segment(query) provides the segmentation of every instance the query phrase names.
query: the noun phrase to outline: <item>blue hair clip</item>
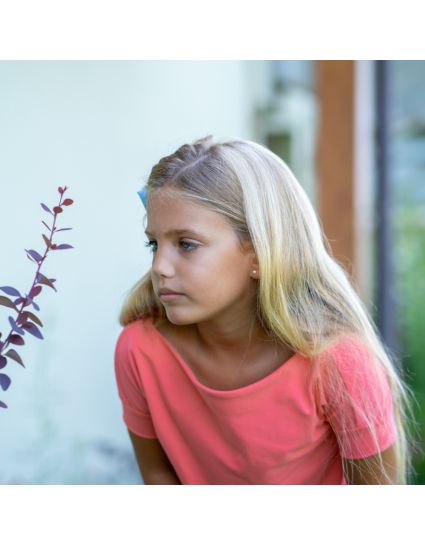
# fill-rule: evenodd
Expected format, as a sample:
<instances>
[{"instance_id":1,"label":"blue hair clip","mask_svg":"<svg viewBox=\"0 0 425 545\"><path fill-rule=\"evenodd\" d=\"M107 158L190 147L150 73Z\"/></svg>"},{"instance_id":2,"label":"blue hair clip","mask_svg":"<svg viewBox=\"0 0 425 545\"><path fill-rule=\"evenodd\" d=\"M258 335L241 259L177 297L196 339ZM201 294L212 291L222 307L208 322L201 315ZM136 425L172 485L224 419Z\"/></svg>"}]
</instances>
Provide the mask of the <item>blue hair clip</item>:
<instances>
[{"instance_id":1,"label":"blue hair clip","mask_svg":"<svg viewBox=\"0 0 425 545\"><path fill-rule=\"evenodd\" d=\"M142 188L137 192L145 208L146 210L147 208L147 192L146 188Z\"/></svg>"}]
</instances>

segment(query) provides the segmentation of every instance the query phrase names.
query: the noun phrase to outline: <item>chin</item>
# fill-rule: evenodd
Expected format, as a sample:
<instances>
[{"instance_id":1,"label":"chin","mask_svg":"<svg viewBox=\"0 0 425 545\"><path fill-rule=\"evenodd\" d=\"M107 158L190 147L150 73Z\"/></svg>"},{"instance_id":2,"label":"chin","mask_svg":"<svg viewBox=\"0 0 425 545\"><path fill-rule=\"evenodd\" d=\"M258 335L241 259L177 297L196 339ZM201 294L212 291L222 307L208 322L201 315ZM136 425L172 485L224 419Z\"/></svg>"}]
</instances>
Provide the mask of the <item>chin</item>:
<instances>
[{"instance_id":1,"label":"chin","mask_svg":"<svg viewBox=\"0 0 425 545\"><path fill-rule=\"evenodd\" d=\"M204 309L204 312L189 311L189 309L176 308L171 308L171 306L167 309L165 306L165 312L167 317L169 321L175 325L186 326L198 324L212 319L218 314L214 311L206 312Z\"/></svg>"},{"instance_id":2,"label":"chin","mask_svg":"<svg viewBox=\"0 0 425 545\"><path fill-rule=\"evenodd\" d=\"M192 318L194 317L185 316L184 313L176 311L173 309L165 309L166 315L169 322L175 325L191 325L195 323L196 323L196 319Z\"/></svg>"}]
</instances>

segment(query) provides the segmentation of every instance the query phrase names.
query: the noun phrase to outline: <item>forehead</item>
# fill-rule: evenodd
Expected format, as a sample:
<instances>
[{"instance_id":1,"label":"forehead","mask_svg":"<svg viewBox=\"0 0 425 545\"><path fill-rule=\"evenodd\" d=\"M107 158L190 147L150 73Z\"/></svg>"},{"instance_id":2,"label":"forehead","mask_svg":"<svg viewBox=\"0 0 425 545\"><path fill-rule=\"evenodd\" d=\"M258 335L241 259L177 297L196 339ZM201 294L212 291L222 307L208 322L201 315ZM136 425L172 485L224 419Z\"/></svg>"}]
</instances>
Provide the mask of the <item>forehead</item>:
<instances>
[{"instance_id":1,"label":"forehead","mask_svg":"<svg viewBox=\"0 0 425 545\"><path fill-rule=\"evenodd\" d=\"M188 199L183 198L176 192L167 192L161 191L152 194L149 199L147 209L148 224L145 231L150 234L176 234L190 231L194 233L206 236L212 232L223 231L232 231L230 226L221 214L215 212L207 208Z\"/></svg>"}]
</instances>

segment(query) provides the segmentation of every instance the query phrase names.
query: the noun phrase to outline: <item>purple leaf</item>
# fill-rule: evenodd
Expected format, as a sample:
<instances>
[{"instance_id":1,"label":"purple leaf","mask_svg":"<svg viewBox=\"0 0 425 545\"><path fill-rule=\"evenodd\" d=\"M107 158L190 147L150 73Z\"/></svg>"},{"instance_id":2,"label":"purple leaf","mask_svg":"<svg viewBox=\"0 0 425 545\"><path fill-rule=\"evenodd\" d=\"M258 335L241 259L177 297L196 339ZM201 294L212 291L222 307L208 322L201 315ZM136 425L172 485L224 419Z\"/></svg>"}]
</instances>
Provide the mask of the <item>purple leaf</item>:
<instances>
[{"instance_id":1,"label":"purple leaf","mask_svg":"<svg viewBox=\"0 0 425 545\"><path fill-rule=\"evenodd\" d=\"M2 388L2 389L6 391L9 387L11 383L11 380L7 375L0 373L0 385Z\"/></svg>"},{"instance_id":2,"label":"purple leaf","mask_svg":"<svg viewBox=\"0 0 425 545\"><path fill-rule=\"evenodd\" d=\"M53 215L53 214L49 208L43 203L40 203L43 209Z\"/></svg>"},{"instance_id":3,"label":"purple leaf","mask_svg":"<svg viewBox=\"0 0 425 545\"><path fill-rule=\"evenodd\" d=\"M39 282L39 279L47 279L46 277L39 272L37 276L37 282ZM56 282L56 280L57 279L52 278L48 279L51 283Z\"/></svg>"},{"instance_id":4,"label":"purple leaf","mask_svg":"<svg viewBox=\"0 0 425 545\"><path fill-rule=\"evenodd\" d=\"M43 327L43 325L39 318L36 315L29 311L23 311L22 313L22 317L23 315L27 321L28 317L30 319L34 322L42 327Z\"/></svg>"},{"instance_id":5,"label":"purple leaf","mask_svg":"<svg viewBox=\"0 0 425 545\"><path fill-rule=\"evenodd\" d=\"M37 280L38 283L46 285L57 291L53 283L56 280L54 279L48 279L43 275L40 273L38 273Z\"/></svg>"},{"instance_id":6,"label":"purple leaf","mask_svg":"<svg viewBox=\"0 0 425 545\"><path fill-rule=\"evenodd\" d=\"M74 247L68 244L61 244L55 247L57 248L54 248L58 250L63 249L69 249Z\"/></svg>"},{"instance_id":7,"label":"purple leaf","mask_svg":"<svg viewBox=\"0 0 425 545\"><path fill-rule=\"evenodd\" d=\"M50 232L51 230L51 229L43 220L42 222L46 227Z\"/></svg>"},{"instance_id":8,"label":"purple leaf","mask_svg":"<svg viewBox=\"0 0 425 545\"><path fill-rule=\"evenodd\" d=\"M19 292L19 291L12 287L8 286L2 286L0 289L9 295L14 296L21 296L21 294Z\"/></svg>"},{"instance_id":9,"label":"purple leaf","mask_svg":"<svg viewBox=\"0 0 425 545\"><path fill-rule=\"evenodd\" d=\"M39 330L36 325L28 322L29 323L23 324L23 326L22 327L26 329L29 333L36 337L40 339L42 339L44 338Z\"/></svg>"},{"instance_id":10,"label":"purple leaf","mask_svg":"<svg viewBox=\"0 0 425 545\"><path fill-rule=\"evenodd\" d=\"M7 307L12 308L17 311L18 310L15 305L17 304L13 302L8 298L3 296L0 296L0 305L6 306ZM19 298L15 300L19 302Z\"/></svg>"},{"instance_id":11,"label":"purple leaf","mask_svg":"<svg viewBox=\"0 0 425 545\"><path fill-rule=\"evenodd\" d=\"M34 250L24 250L33 257L38 263L42 260L42 256L37 252Z\"/></svg>"},{"instance_id":12,"label":"purple leaf","mask_svg":"<svg viewBox=\"0 0 425 545\"><path fill-rule=\"evenodd\" d=\"M33 286L33 287L30 292L29 296L32 298L36 297L42 290L42 287L40 286Z\"/></svg>"},{"instance_id":13,"label":"purple leaf","mask_svg":"<svg viewBox=\"0 0 425 545\"><path fill-rule=\"evenodd\" d=\"M19 335L15 334L11 334L9 338L9 342L12 344L19 345L24 345L25 343L24 339Z\"/></svg>"},{"instance_id":14,"label":"purple leaf","mask_svg":"<svg viewBox=\"0 0 425 545\"><path fill-rule=\"evenodd\" d=\"M3 357L5 356L0 356L0 369L4 368L7 364L7 358Z\"/></svg>"},{"instance_id":15,"label":"purple leaf","mask_svg":"<svg viewBox=\"0 0 425 545\"><path fill-rule=\"evenodd\" d=\"M0 407L3 408L8 408L8 407L4 402L0 401Z\"/></svg>"},{"instance_id":16,"label":"purple leaf","mask_svg":"<svg viewBox=\"0 0 425 545\"><path fill-rule=\"evenodd\" d=\"M42 236L47 247L50 248L51 244L51 243L47 237L43 234L42 235Z\"/></svg>"},{"instance_id":17,"label":"purple leaf","mask_svg":"<svg viewBox=\"0 0 425 545\"><path fill-rule=\"evenodd\" d=\"M55 230L57 232L61 231L72 230L72 228L63 228Z\"/></svg>"},{"instance_id":18,"label":"purple leaf","mask_svg":"<svg viewBox=\"0 0 425 545\"><path fill-rule=\"evenodd\" d=\"M11 349L4 355L14 360L20 364L24 367L25 367L19 355L14 349Z\"/></svg>"},{"instance_id":19,"label":"purple leaf","mask_svg":"<svg viewBox=\"0 0 425 545\"><path fill-rule=\"evenodd\" d=\"M32 302L32 306L33 306L35 310L39 311L40 309L40 307L34 302Z\"/></svg>"},{"instance_id":20,"label":"purple leaf","mask_svg":"<svg viewBox=\"0 0 425 545\"><path fill-rule=\"evenodd\" d=\"M20 334L24 334L24 330L18 327L13 317L9 316L9 318L8 318L12 328L15 332Z\"/></svg>"}]
</instances>

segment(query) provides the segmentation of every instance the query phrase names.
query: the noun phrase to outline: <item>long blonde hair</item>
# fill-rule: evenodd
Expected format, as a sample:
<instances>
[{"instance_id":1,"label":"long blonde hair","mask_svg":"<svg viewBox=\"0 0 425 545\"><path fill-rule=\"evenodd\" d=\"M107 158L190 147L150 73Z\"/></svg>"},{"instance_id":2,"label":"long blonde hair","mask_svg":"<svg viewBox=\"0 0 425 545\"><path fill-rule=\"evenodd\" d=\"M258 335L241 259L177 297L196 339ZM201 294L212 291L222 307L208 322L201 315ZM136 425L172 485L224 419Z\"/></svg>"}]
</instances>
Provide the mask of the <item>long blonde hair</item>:
<instances>
[{"instance_id":1,"label":"long blonde hair","mask_svg":"<svg viewBox=\"0 0 425 545\"><path fill-rule=\"evenodd\" d=\"M248 237L252 242L258 259L260 273L257 297L257 314L259 322L275 338L311 360L314 370L315 393L323 391L325 374L328 394L331 399L341 399L341 395L362 414L379 450L376 426L376 414L358 405L344 388L330 348L343 338L359 338L373 356L370 360L371 369L382 388L375 393L379 401L387 380L391 390L397 434L396 445L398 484L409 484L410 475L414 472L411 462L413 439L409 434L408 424L414 421L412 407L413 393L398 373L396 358L379 338L379 332L344 270L334 257L312 205L305 192L285 162L264 146L248 140L237 139L214 143L211 135L189 144L185 144L172 154L162 158L152 169L145 188L148 196L162 188L177 190L179 195L222 215L234 230L241 243ZM167 319L163 306L153 290L150 270L130 290L122 306L118 322L123 326L138 319L149 317L155 321ZM379 455L381 470L385 467Z\"/></svg>"}]
</instances>

